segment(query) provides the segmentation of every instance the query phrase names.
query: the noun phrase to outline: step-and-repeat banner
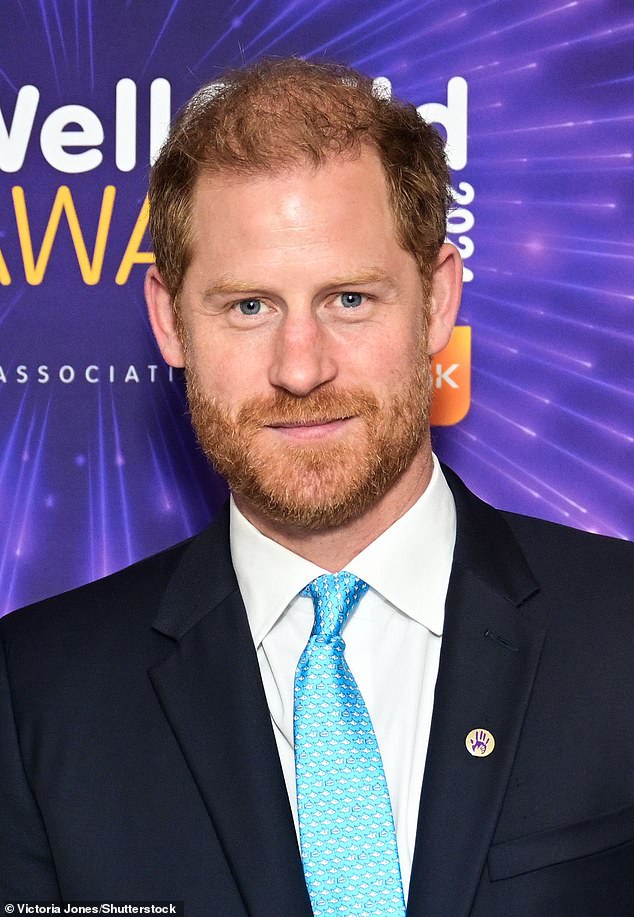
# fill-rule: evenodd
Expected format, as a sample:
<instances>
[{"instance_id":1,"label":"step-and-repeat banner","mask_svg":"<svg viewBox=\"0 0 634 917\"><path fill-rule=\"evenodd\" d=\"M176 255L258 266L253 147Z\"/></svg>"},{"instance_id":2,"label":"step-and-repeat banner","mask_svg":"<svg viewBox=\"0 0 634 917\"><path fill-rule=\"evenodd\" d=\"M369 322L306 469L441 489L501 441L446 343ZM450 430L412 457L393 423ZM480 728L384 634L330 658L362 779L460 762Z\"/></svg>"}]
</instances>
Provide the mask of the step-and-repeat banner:
<instances>
[{"instance_id":1,"label":"step-and-repeat banner","mask_svg":"<svg viewBox=\"0 0 634 917\"><path fill-rule=\"evenodd\" d=\"M294 55L347 62L380 81L381 89L409 99L445 133L457 200L447 230L464 257L465 293L459 327L448 349L433 362L435 450L484 498L499 506L618 537L634 539L634 199L633 186L634 10L618 0L486 0L482 3L360 0L346 4L331 0L152 0L4 0L0 41L0 612L94 579L186 537L204 526L225 498L224 485L207 467L189 430L181 379L164 365L151 337L142 298L143 274L152 258L145 201L149 164L164 138L170 117L198 86L223 70L268 55Z\"/></svg>"}]
</instances>

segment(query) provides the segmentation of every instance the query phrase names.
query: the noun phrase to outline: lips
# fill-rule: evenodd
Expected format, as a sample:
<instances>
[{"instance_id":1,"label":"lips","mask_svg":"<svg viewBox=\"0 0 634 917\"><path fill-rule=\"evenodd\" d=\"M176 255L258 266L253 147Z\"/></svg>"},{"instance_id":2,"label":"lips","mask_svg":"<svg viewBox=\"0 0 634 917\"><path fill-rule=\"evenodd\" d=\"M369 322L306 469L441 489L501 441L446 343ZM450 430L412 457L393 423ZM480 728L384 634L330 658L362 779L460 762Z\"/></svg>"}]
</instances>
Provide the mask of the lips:
<instances>
[{"instance_id":1,"label":"lips","mask_svg":"<svg viewBox=\"0 0 634 917\"><path fill-rule=\"evenodd\" d=\"M282 428L295 429L293 428L309 427L324 426L346 420L351 418L346 416L342 417L321 419L316 419L305 421L298 421L290 422L286 421L277 423L272 423L266 425L276 429Z\"/></svg>"},{"instance_id":2,"label":"lips","mask_svg":"<svg viewBox=\"0 0 634 917\"><path fill-rule=\"evenodd\" d=\"M317 438L337 432L345 426L352 418L348 416L344 417L314 420L277 423L268 424L267 427L291 438L299 439L301 438L306 439Z\"/></svg>"}]
</instances>

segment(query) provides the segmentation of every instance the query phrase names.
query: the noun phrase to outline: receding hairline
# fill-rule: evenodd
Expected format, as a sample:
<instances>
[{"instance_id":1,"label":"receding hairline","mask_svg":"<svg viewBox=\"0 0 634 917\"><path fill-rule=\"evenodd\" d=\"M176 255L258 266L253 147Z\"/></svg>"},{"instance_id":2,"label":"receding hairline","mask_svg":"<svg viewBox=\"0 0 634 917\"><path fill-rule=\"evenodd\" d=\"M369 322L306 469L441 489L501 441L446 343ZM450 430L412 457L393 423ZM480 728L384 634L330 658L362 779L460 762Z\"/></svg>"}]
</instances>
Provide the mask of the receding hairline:
<instances>
[{"instance_id":1,"label":"receding hairline","mask_svg":"<svg viewBox=\"0 0 634 917\"><path fill-rule=\"evenodd\" d=\"M372 79L344 65L291 59L265 60L227 74L200 89L182 109L153 168L150 185L150 226L158 260L172 294L177 294L191 255L191 205L194 189L205 176L220 176L225 183L239 182L257 176L276 177L309 165L316 169L329 158L356 158L365 147L376 150L386 184L399 239L405 248L418 259L425 274L445 236L447 208L451 206L450 181L442 137L420 118L413 104L393 97L386 98L374 91Z\"/></svg>"},{"instance_id":2,"label":"receding hairline","mask_svg":"<svg viewBox=\"0 0 634 917\"><path fill-rule=\"evenodd\" d=\"M340 151L327 151L319 161L308 155L293 151L280 155L278 159L268 164L240 165L231 165L223 163L216 165L202 161L194 161L197 168L193 179L191 191L193 195L199 182L205 179L212 181L218 179L222 184L237 185L260 179L284 180L305 171L316 174L328 164L340 161L353 162L360 160L365 152L373 153L389 191L389 181L388 174L382 161L380 149L371 137L361 137L355 144Z\"/></svg>"}]
</instances>

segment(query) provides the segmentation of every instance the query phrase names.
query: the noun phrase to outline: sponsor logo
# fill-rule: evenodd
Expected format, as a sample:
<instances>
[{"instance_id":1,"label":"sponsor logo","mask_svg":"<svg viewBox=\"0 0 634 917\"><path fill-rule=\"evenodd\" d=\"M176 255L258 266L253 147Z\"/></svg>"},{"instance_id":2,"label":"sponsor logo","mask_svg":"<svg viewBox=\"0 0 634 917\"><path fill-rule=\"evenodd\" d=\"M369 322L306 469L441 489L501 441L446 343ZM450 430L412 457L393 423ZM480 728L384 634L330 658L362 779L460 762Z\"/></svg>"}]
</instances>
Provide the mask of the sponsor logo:
<instances>
[{"instance_id":1,"label":"sponsor logo","mask_svg":"<svg viewBox=\"0 0 634 917\"><path fill-rule=\"evenodd\" d=\"M432 358L431 370L434 397L432 406L431 421L432 426L448 426L456 424L467 415L471 400L471 326L455 326L452 336L447 346Z\"/></svg>"}]
</instances>

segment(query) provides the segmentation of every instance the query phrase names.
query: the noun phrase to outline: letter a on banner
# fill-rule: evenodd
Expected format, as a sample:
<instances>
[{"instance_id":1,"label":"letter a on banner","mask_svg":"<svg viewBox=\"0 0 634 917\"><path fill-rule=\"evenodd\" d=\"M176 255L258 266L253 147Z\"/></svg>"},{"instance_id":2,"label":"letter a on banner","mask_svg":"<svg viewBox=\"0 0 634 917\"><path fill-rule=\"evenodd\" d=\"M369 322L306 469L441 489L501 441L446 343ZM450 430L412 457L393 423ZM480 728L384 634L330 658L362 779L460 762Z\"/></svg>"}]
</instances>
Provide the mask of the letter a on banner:
<instances>
[{"instance_id":1,"label":"letter a on banner","mask_svg":"<svg viewBox=\"0 0 634 917\"><path fill-rule=\"evenodd\" d=\"M134 264L149 264L154 263L154 254L150 252L139 251L139 247L142 243L143 237L147 228L149 217L149 204L146 196L119 267L115 279L116 285L123 285L127 282L131 270Z\"/></svg>"}]
</instances>

